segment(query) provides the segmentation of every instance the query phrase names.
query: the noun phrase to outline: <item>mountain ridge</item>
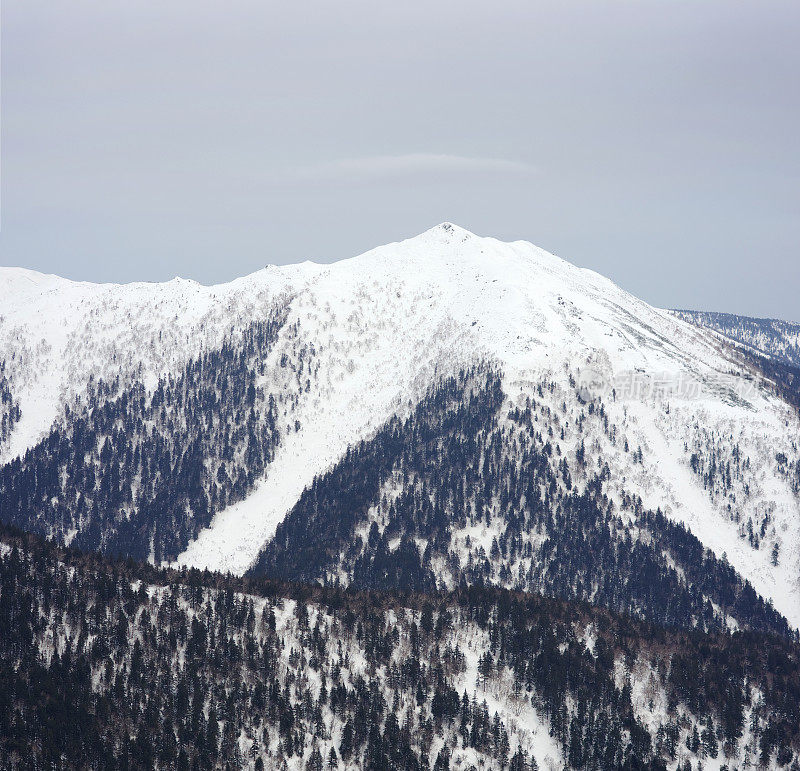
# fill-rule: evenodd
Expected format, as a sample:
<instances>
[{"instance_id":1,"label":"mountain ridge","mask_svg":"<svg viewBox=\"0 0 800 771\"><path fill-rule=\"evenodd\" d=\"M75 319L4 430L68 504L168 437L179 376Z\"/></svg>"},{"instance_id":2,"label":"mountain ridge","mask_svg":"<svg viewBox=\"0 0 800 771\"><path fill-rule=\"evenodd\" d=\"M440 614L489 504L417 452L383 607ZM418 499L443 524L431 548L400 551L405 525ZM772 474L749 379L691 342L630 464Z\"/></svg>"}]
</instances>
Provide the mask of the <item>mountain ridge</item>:
<instances>
[{"instance_id":1,"label":"mountain ridge","mask_svg":"<svg viewBox=\"0 0 800 771\"><path fill-rule=\"evenodd\" d=\"M698 326L711 329L740 344L795 367L800 367L800 323L778 319L750 317L727 313L675 309L671 313Z\"/></svg>"},{"instance_id":2,"label":"mountain ridge","mask_svg":"<svg viewBox=\"0 0 800 771\"><path fill-rule=\"evenodd\" d=\"M795 625L800 624L800 523L794 478L798 464L796 410L763 385L760 370L721 338L635 298L605 278L521 241L505 244L444 223L412 239L380 247L337 263L270 267L215 288L196 284L72 285L19 299L0 289L7 308L0 330L10 391L22 411L2 456L7 460L34 446L51 427L68 432L72 414L86 408L87 383L117 383L120 394L141 382L145 395L207 353L241 345L247 329L281 310L287 318L273 346L254 372L258 400L291 386L275 420L279 436L272 460L242 498L218 511L179 556L178 563L242 573L250 567L301 494L360 441L374 435L388 420L408 415L432 384L480 361L500 366L507 409L518 409L543 380L553 381L558 395L548 407L560 452L573 463L590 398L602 396L608 426L593 422L584 440L592 463L603 457L610 467L609 495L618 507L632 494L690 529L717 556L725 558ZM643 463L630 463L636 448L642 450Z\"/></svg>"}]
</instances>

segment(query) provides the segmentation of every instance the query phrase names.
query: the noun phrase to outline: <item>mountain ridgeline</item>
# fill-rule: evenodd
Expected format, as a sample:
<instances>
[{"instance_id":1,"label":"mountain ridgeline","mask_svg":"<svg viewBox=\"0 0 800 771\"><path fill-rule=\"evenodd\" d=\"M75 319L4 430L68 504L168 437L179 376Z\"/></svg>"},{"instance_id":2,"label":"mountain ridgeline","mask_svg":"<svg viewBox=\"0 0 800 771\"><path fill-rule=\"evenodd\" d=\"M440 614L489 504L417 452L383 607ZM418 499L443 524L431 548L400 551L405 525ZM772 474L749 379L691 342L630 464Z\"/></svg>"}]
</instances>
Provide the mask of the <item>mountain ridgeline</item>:
<instances>
[{"instance_id":1,"label":"mountain ridgeline","mask_svg":"<svg viewBox=\"0 0 800 771\"><path fill-rule=\"evenodd\" d=\"M674 310L675 315L699 326L712 329L738 342L746 345L770 357L800 369L800 324L781 320L756 318L724 313L683 310Z\"/></svg>"}]
</instances>

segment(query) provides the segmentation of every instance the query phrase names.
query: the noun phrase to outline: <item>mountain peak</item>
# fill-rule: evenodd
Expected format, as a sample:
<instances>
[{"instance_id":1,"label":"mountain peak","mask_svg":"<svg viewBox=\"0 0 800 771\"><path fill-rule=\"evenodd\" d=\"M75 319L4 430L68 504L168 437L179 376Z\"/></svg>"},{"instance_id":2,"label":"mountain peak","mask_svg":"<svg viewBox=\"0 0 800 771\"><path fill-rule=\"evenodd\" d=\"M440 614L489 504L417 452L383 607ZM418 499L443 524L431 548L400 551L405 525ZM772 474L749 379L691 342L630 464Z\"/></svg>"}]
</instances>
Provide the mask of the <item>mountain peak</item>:
<instances>
[{"instance_id":1,"label":"mountain peak","mask_svg":"<svg viewBox=\"0 0 800 771\"><path fill-rule=\"evenodd\" d=\"M462 241L468 238L474 238L475 234L451 222L445 221L420 234L424 236L433 236L441 238L451 239L460 237Z\"/></svg>"},{"instance_id":2,"label":"mountain peak","mask_svg":"<svg viewBox=\"0 0 800 771\"><path fill-rule=\"evenodd\" d=\"M66 415L63 405L82 400L93 382L143 383L150 389L166 376L178 377L189 362L273 321L275 313L286 317L273 349L263 355L263 382L286 399L280 422L281 438L264 476L245 499L229 503L190 542L180 542L181 564L244 572L308 485L385 422L402 415L438 381L485 361L501 368L510 409L525 408L525 398L546 381L561 391L554 441L580 423L586 395L602 397L621 434L599 428L603 462L621 472L615 477L650 505L693 527L709 549L721 554L796 624L800 618L797 498L772 448L791 448L797 433L796 419L757 382L730 374L744 367L715 335L648 305L596 273L573 265L526 241L503 242L445 221L420 234L335 263L303 263L275 267L212 288L181 280L161 284L97 285L69 282L19 270L0 274L0 344L6 377L21 415L0 451L0 460L21 456ZM712 433L730 437L732 424L740 427L734 441L751 459L760 458L757 478L769 481L735 493L751 510L771 512L757 550L728 517L727 499L696 483L690 458ZM624 445L641 448L651 462L630 464ZM561 407L573 399L574 415L568 419ZM772 564L773 544L778 544L780 558Z\"/></svg>"}]
</instances>

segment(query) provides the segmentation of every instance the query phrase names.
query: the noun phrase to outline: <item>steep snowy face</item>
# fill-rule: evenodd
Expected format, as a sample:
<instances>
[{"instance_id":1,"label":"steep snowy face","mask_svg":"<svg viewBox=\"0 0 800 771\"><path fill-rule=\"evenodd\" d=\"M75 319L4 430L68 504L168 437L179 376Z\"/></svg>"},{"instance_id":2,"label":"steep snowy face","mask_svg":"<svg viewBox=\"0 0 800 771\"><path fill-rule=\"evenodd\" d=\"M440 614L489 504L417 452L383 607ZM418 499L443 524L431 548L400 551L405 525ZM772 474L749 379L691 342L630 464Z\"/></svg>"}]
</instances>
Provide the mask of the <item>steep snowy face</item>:
<instances>
[{"instance_id":1,"label":"steep snowy face","mask_svg":"<svg viewBox=\"0 0 800 771\"><path fill-rule=\"evenodd\" d=\"M281 439L271 463L247 497L222 510L186 549L177 562L241 573L248 568L307 486L344 456L351 445L371 435L391 417L406 415L434 382L485 359L503 371L503 388L509 405L519 404L543 376L556 383L564 422L563 438L554 437L564 454L574 453L581 439L573 429L588 398L602 396L612 426L585 443L593 462L608 462L617 496L634 495L689 527L716 555L722 556L795 624L800 624L800 506L795 478L799 462L797 413L761 383L757 373L716 335L644 303L594 272L580 269L526 242L502 243L445 223L416 237L335 264L273 267L223 286L207 287L179 280L160 285L94 286L16 270L0 273L1 339L7 375L22 414L4 452L7 460L28 448L84 390L89 377L153 383L158 375L174 371L195 353L218 346L253 319L264 318L281 304L288 309L286 326L268 355L259 386L269 392L281 388L289 371L297 374L297 391L277 415ZM297 365L298 341L314 354L308 371ZM641 461L632 465L630 455L641 447Z\"/></svg>"}]
</instances>

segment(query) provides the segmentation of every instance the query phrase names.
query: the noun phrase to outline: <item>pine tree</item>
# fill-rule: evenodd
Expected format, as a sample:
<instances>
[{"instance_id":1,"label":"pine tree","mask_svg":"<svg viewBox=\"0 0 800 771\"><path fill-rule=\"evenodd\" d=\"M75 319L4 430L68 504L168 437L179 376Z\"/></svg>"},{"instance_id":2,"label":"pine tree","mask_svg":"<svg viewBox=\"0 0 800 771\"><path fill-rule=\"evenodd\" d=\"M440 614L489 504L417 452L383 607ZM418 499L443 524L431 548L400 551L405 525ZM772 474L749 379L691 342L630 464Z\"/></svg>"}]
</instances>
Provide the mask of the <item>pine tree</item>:
<instances>
[{"instance_id":1,"label":"pine tree","mask_svg":"<svg viewBox=\"0 0 800 771\"><path fill-rule=\"evenodd\" d=\"M327 765L328 770L331 771L338 768L339 763L335 748L331 746L328 756Z\"/></svg>"}]
</instances>

